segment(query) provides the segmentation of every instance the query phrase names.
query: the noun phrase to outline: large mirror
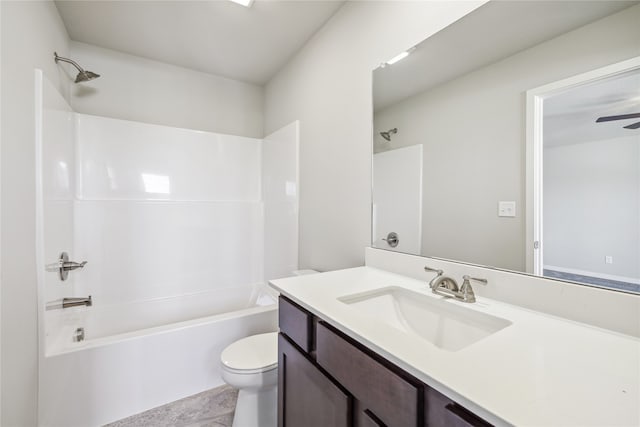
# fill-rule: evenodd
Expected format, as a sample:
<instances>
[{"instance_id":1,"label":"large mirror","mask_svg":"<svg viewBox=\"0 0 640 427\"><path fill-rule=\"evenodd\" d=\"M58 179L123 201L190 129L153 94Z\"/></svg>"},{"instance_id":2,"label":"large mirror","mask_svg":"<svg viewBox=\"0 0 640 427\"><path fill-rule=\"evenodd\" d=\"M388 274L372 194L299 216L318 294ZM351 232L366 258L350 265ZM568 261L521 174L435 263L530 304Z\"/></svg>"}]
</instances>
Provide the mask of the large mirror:
<instances>
[{"instance_id":1,"label":"large mirror","mask_svg":"<svg viewBox=\"0 0 640 427\"><path fill-rule=\"evenodd\" d=\"M488 266L582 283L627 292L640 293L640 24L640 2L602 1L491 1L414 47L381 65L373 73L374 128L373 137L373 247Z\"/></svg>"}]
</instances>

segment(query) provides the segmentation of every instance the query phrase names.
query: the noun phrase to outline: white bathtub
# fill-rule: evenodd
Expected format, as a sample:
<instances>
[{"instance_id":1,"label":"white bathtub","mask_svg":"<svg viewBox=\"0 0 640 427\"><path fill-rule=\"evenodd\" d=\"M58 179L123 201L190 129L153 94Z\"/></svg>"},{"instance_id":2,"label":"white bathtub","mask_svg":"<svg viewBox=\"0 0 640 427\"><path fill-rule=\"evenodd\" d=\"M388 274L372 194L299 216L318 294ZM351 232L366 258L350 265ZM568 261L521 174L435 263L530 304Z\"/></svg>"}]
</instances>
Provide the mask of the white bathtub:
<instances>
[{"instance_id":1,"label":"white bathtub","mask_svg":"<svg viewBox=\"0 0 640 427\"><path fill-rule=\"evenodd\" d=\"M46 324L51 325L46 337L46 352L40 363L39 412L39 424L43 426L87 426L102 425L223 384L219 370L219 354L231 342L249 335L277 330L277 308L275 296L266 293L263 287L246 287L238 289L219 290L177 297L135 302L128 304L48 311ZM85 341L73 342L73 333L78 326L85 329Z\"/></svg>"}]
</instances>

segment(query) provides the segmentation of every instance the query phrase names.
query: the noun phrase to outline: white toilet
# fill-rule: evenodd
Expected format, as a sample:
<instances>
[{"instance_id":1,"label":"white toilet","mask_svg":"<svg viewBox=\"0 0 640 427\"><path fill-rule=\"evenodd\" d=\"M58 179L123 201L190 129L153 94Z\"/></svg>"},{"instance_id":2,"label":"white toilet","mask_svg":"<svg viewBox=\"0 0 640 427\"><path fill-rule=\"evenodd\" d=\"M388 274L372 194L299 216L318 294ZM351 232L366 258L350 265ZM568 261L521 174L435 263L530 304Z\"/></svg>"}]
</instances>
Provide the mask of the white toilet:
<instances>
[{"instance_id":1,"label":"white toilet","mask_svg":"<svg viewBox=\"0 0 640 427\"><path fill-rule=\"evenodd\" d=\"M227 347L221 354L222 377L225 382L239 390L238 398L232 427L275 427L277 423L277 338L277 332L272 332L251 336L238 340Z\"/></svg>"},{"instance_id":2,"label":"white toilet","mask_svg":"<svg viewBox=\"0 0 640 427\"><path fill-rule=\"evenodd\" d=\"M278 335L277 331L251 336L241 339L231 344L222 351L221 358L222 378L226 383L239 390L238 398L232 427L277 427L277 410L278 352L277 347ZM296 276L319 273L314 270L296 270L291 273Z\"/></svg>"}]
</instances>

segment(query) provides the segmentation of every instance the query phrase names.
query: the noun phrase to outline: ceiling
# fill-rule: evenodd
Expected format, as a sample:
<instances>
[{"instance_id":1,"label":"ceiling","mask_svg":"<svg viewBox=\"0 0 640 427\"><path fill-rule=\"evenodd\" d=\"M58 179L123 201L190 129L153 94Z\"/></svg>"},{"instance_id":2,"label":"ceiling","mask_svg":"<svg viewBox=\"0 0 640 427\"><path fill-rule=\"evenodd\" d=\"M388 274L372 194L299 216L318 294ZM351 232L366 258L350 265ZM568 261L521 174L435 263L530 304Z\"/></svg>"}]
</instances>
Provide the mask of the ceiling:
<instances>
[{"instance_id":1,"label":"ceiling","mask_svg":"<svg viewBox=\"0 0 640 427\"><path fill-rule=\"evenodd\" d=\"M640 130L624 129L624 126L640 121L640 119L630 119L607 122L596 123L597 117L636 113L640 113L640 69L620 75L609 77L587 85L582 85L544 100L544 146L548 147L628 137L636 137L640 142Z\"/></svg>"},{"instance_id":2,"label":"ceiling","mask_svg":"<svg viewBox=\"0 0 640 427\"><path fill-rule=\"evenodd\" d=\"M258 0L249 8L225 0L189 1L73 1L56 1L57 7L71 39L122 52L237 80L261 85L266 83L345 2L336 0L316 1L280 1Z\"/></svg>"},{"instance_id":3,"label":"ceiling","mask_svg":"<svg viewBox=\"0 0 640 427\"><path fill-rule=\"evenodd\" d=\"M409 97L488 65L543 42L638 3L637 1L594 1L570 0L566 1L491 1L419 44L408 57L392 65L376 69L374 73L374 110L378 111ZM414 70L424 70L418 74Z\"/></svg>"}]
</instances>

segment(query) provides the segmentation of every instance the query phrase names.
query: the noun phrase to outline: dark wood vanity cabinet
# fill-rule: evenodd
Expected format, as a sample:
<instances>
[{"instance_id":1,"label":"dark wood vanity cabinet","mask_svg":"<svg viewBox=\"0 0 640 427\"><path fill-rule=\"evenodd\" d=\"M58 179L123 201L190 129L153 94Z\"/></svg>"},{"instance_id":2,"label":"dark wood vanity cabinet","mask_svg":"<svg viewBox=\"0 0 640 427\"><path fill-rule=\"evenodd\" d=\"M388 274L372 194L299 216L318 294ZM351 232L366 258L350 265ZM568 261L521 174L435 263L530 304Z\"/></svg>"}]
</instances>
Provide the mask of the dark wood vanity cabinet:
<instances>
[{"instance_id":1,"label":"dark wood vanity cabinet","mask_svg":"<svg viewBox=\"0 0 640 427\"><path fill-rule=\"evenodd\" d=\"M278 427L290 427L446 427L491 426L487 422L420 381L284 297L279 298L279 317L280 333L278 342L279 360L278 406Z\"/></svg>"}]
</instances>

